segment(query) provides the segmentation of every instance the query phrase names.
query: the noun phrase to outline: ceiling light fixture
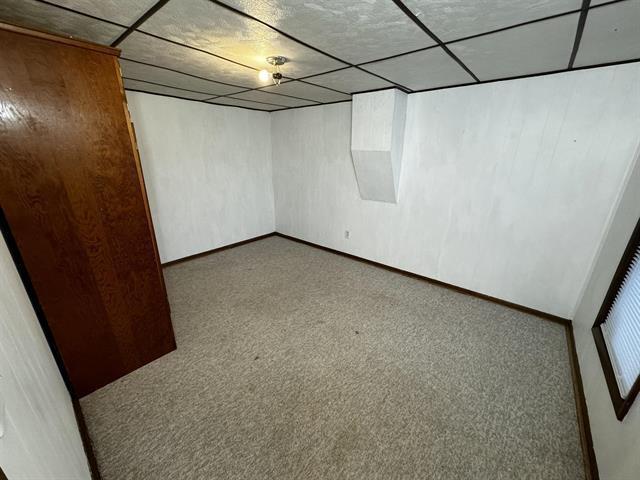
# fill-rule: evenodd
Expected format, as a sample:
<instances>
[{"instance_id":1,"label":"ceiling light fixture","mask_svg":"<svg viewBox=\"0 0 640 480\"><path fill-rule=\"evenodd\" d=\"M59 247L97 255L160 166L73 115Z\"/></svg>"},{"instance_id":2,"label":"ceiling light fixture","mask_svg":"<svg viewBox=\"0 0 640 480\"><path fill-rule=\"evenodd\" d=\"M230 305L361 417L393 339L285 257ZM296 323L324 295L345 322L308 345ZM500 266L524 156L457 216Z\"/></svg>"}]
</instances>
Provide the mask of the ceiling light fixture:
<instances>
[{"instance_id":1,"label":"ceiling light fixture","mask_svg":"<svg viewBox=\"0 0 640 480\"><path fill-rule=\"evenodd\" d=\"M267 63L273 66L272 73L265 69L261 70L258 75L261 82L267 82L270 77L275 85L280 85L283 76L280 71L280 67L289 61L286 57L282 56L270 56L266 58Z\"/></svg>"}]
</instances>

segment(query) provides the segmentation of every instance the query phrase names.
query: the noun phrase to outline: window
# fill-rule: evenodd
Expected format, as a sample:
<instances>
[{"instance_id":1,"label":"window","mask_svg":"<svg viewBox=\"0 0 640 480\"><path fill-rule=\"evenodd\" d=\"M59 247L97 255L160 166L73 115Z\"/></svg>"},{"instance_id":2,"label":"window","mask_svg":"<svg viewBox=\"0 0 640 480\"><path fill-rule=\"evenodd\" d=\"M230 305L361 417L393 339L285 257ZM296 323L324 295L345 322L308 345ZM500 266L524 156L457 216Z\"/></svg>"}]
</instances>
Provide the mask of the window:
<instances>
[{"instance_id":1,"label":"window","mask_svg":"<svg viewBox=\"0 0 640 480\"><path fill-rule=\"evenodd\" d=\"M640 222L639 220L628 244L592 330L617 418L622 421L640 390Z\"/></svg>"}]
</instances>

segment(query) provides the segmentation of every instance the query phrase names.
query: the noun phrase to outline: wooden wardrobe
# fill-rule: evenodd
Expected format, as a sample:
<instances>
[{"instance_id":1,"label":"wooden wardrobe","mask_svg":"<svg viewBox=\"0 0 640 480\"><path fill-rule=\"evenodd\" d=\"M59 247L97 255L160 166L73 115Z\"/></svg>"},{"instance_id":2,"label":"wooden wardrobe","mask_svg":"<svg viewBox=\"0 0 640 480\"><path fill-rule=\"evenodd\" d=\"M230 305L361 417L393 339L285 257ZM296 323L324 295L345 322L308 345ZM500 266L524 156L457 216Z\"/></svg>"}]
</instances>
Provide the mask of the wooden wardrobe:
<instances>
[{"instance_id":1,"label":"wooden wardrobe","mask_svg":"<svg viewBox=\"0 0 640 480\"><path fill-rule=\"evenodd\" d=\"M27 287L52 336L75 394L83 396L174 349L175 345L167 298L135 140L124 93L118 61L118 50L12 26L0 23L0 199L5 235L10 237L15 249L14 256L28 278Z\"/></svg>"}]
</instances>

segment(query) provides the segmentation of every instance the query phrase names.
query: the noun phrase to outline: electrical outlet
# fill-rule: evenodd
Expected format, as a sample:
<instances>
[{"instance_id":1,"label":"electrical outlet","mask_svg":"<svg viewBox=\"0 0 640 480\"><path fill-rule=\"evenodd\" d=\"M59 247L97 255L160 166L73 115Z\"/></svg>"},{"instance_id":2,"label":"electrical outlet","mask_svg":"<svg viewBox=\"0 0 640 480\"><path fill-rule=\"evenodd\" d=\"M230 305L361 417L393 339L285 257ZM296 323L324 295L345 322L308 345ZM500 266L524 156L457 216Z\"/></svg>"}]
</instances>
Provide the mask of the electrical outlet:
<instances>
[{"instance_id":1,"label":"electrical outlet","mask_svg":"<svg viewBox=\"0 0 640 480\"><path fill-rule=\"evenodd\" d=\"M350 234L349 230L345 230L344 235L345 239L349 239L350 238Z\"/></svg>"}]
</instances>

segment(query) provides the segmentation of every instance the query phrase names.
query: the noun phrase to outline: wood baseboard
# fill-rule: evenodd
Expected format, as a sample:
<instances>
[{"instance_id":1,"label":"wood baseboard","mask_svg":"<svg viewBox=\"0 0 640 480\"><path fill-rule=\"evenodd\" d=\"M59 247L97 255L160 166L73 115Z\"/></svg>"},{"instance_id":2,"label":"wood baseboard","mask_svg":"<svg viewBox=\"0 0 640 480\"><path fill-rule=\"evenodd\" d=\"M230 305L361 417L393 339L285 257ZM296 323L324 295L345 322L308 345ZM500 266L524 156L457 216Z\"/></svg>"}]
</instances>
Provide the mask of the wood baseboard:
<instances>
[{"instance_id":1,"label":"wood baseboard","mask_svg":"<svg viewBox=\"0 0 640 480\"><path fill-rule=\"evenodd\" d=\"M417 274L409 272L337 250L284 234L277 232L275 235L352 259L359 261L410 277L418 279L450 289L540 317L540 318L560 324L564 326L568 350L578 425L586 480L599 480L598 469L592 439L585 397L575 344L572 324L569 319L557 316L480 293Z\"/></svg>"},{"instance_id":2,"label":"wood baseboard","mask_svg":"<svg viewBox=\"0 0 640 480\"><path fill-rule=\"evenodd\" d=\"M90 470L92 480L101 480L101 476L99 470L97 462L88 431L83 413L78 399L74 396L72 399L72 403L83 446Z\"/></svg>"},{"instance_id":3,"label":"wood baseboard","mask_svg":"<svg viewBox=\"0 0 640 480\"><path fill-rule=\"evenodd\" d=\"M406 276L424 281L465 294L505 306L564 326L567 343L577 416L586 480L599 480L599 476L591 434L589 420L575 344L572 322L568 319L527 307L457 286L441 281L386 265L381 263L354 255L278 232L270 233L180 259L163 264L163 266L171 265L266 238L272 236L277 236L342 256Z\"/></svg>"},{"instance_id":4,"label":"wood baseboard","mask_svg":"<svg viewBox=\"0 0 640 480\"><path fill-rule=\"evenodd\" d=\"M185 257L167 262L161 264L163 268L174 265L201 257L228 249L237 247L246 244L253 242L276 235L276 232L273 232L254 237L241 241L235 243L212 249Z\"/></svg>"},{"instance_id":5,"label":"wood baseboard","mask_svg":"<svg viewBox=\"0 0 640 480\"><path fill-rule=\"evenodd\" d=\"M599 480L599 475L591 433L588 413L579 363L572 325L566 325L566 335L574 393L576 412L579 430L583 459L586 480Z\"/></svg>"},{"instance_id":6,"label":"wood baseboard","mask_svg":"<svg viewBox=\"0 0 640 480\"><path fill-rule=\"evenodd\" d=\"M428 282L437 285L465 294L486 300L526 313L531 314L562 325L571 325L571 321L565 318L537 310L494 297L476 292L471 290L428 277L383 264L378 262L347 253L288 235L276 231L275 235L336 254L388 270L403 275Z\"/></svg>"}]
</instances>

